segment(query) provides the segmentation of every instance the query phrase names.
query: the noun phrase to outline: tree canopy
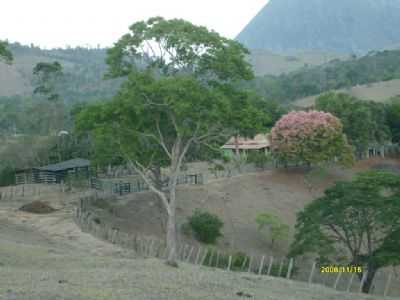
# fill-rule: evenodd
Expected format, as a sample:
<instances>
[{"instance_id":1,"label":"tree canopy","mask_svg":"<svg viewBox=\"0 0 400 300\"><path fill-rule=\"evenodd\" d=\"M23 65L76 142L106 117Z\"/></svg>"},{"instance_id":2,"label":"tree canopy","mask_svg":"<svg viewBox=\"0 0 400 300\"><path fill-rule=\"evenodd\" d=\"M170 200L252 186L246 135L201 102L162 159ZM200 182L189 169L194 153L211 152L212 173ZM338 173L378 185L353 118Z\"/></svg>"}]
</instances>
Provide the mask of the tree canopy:
<instances>
[{"instance_id":1,"label":"tree canopy","mask_svg":"<svg viewBox=\"0 0 400 300\"><path fill-rule=\"evenodd\" d=\"M322 197L315 200L297 215L297 221L295 239L291 246L291 251L290 255L295 256L309 252L318 254L322 262L343 262L352 265L362 265L368 272L363 288L363 292L368 292L377 270L383 267L400 264L400 254L398 250L400 246L400 176L386 171L370 171L360 174L351 182L338 182L332 187L327 189Z\"/></svg>"},{"instance_id":2,"label":"tree canopy","mask_svg":"<svg viewBox=\"0 0 400 300\"><path fill-rule=\"evenodd\" d=\"M309 112L300 111L298 112L291 112L283 116L275 125L272 129L270 137L272 153L275 158L285 163L292 162L298 163L317 164L329 162L337 159L344 165L352 163L352 151L343 132L343 128L340 120L329 113L315 111Z\"/></svg>"},{"instance_id":3,"label":"tree canopy","mask_svg":"<svg viewBox=\"0 0 400 300\"><path fill-rule=\"evenodd\" d=\"M382 144L391 140L390 131L387 125L386 114L386 108L384 104L370 101L364 101L343 93L337 93L331 92L322 95L316 99L316 109L330 113L340 119L343 125L343 131L346 135L350 143L355 149L359 155L366 151L368 147L374 144Z\"/></svg>"},{"instance_id":4,"label":"tree canopy","mask_svg":"<svg viewBox=\"0 0 400 300\"><path fill-rule=\"evenodd\" d=\"M390 129L392 137L392 141L395 143L400 143L400 96L392 99L388 106L387 115L387 119L388 125Z\"/></svg>"},{"instance_id":5,"label":"tree canopy","mask_svg":"<svg viewBox=\"0 0 400 300\"><path fill-rule=\"evenodd\" d=\"M77 114L76 127L79 132L90 132L97 145L102 147L95 153L105 152L128 163L128 166L138 173L162 202L168 215L168 222L166 232L169 255L168 262L176 265L176 235L175 220L177 179L183 164L194 146L208 147L217 141L225 140L228 136L238 132L244 135L254 135L261 129L262 125L270 121L269 115L260 109L261 101L248 92L237 88L238 81L251 79L253 75L250 65L246 62L245 57L248 51L238 42L221 37L217 33L181 20L167 20L157 17L144 22L137 22L130 27L130 32L122 37L108 52L107 62L109 66L108 78L124 77L125 81L112 101L87 107ZM162 175L161 168L168 169Z\"/></svg>"},{"instance_id":6,"label":"tree canopy","mask_svg":"<svg viewBox=\"0 0 400 300\"><path fill-rule=\"evenodd\" d=\"M9 64L10 63L12 62L13 58L13 56L11 52L7 47L8 43L3 41L0 41L0 61L2 60Z\"/></svg>"}]
</instances>

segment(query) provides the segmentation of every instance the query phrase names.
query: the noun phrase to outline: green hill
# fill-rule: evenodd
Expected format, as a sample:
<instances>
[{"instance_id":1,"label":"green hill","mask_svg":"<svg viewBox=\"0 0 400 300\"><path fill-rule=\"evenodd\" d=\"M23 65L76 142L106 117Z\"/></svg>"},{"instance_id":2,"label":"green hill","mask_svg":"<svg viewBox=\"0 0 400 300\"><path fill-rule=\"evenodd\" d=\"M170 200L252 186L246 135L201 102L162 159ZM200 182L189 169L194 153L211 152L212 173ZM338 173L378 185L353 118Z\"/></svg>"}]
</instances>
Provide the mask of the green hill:
<instances>
[{"instance_id":1,"label":"green hill","mask_svg":"<svg viewBox=\"0 0 400 300\"><path fill-rule=\"evenodd\" d=\"M268 98L277 100L283 103L289 103L297 99L315 95L331 90L346 89L359 85L366 85L378 82L400 79L400 50L387 50L380 52L371 52L364 56L357 58L354 56L351 60L342 61L337 59L323 65L311 67L305 67L293 72L276 76L267 75L262 77L258 77L248 86L256 89L258 93ZM372 99L372 95L367 97Z\"/></svg>"},{"instance_id":2,"label":"green hill","mask_svg":"<svg viewBox=\"0 0 400 300\"><path fill-rule=\"evenodd\" d=\"M14 60L12 65L7 65L0 62L0 97L17 95L30 96L33 90L33 79L32 71L34 66L39 62L49 62L58 61L62 65L64 72L64 77L57 87L62 99L69 103L99 99L110 98L115 94L119 86L119 82L114 80L102 80L107 68L105 63L106 49L94 49L78 48L45 50L32 46L23 46L19 44L11 44L9 48L13 54Z\"/></svg>"}]
</instances>

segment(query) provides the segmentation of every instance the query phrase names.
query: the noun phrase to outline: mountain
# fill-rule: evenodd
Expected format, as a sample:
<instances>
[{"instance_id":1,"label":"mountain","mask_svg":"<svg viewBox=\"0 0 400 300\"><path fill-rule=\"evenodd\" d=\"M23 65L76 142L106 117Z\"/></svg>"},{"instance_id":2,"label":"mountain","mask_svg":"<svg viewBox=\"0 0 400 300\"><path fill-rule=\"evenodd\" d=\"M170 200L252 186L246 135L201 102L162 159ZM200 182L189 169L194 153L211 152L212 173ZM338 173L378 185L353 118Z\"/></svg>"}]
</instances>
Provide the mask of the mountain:
<instances>
[{"instance_id":1,"label":"mountain","mask_svg":"<svg viewBox=\"0 0 400 300\"><path fill-rule=\"evenodd\" d=\"M349 53L364 54L372 50L395 48L400 46L400 0L275 0L270 0L267 4L242 31L236 39L251 49L262 49L285 53L298 50L320 50Z\"/></svg>"}]
</instances>

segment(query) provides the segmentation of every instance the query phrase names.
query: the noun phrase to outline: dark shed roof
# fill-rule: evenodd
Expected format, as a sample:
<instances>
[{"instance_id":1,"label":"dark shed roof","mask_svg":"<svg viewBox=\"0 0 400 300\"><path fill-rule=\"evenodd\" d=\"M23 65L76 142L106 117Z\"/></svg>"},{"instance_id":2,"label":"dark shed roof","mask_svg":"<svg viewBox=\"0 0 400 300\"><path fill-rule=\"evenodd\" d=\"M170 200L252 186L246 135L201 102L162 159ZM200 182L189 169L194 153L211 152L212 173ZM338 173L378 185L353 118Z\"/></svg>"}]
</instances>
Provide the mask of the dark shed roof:
<instances>
[{"instance_id":1,"label":"dark shed roof","mask_svg":"<svg viewBox=\"0 0 400 300\"><path fill-rule=\"evenodd\" d=\"M53 172L62 171L75 168L88 167L90 166L90 161L85 159L77 158L73 159L59 163L36 168L34 169L45 171L49 171Z\"/></svg>"}]
</instances>

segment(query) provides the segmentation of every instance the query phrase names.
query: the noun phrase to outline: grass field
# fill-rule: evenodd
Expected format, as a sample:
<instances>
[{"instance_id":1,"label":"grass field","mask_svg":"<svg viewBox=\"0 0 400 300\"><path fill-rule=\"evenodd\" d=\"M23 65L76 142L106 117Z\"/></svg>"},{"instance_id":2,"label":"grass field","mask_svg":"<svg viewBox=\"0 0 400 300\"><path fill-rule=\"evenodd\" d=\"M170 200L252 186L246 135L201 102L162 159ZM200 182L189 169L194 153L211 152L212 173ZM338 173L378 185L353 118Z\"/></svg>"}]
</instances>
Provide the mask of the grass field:
<instances>
[{"instance_id":1,"label":"grass field","mask_svg":"<svg viewBox=\"0 0 400 300\"><path fill-rule=\"evenodd\" d=\"M378 102L384 102L388 100L393 97L400 95L400 79L395 79L395 80L373 83L372 84L356 86L349 89L345 89L335 90L335 92L342 92L363 100L372 100ZM302 108L306 108L315 105L315 101L319 95L315 95L300 99L299 99L292 103L294 107Z\"/></svg>"}]
</instances>

